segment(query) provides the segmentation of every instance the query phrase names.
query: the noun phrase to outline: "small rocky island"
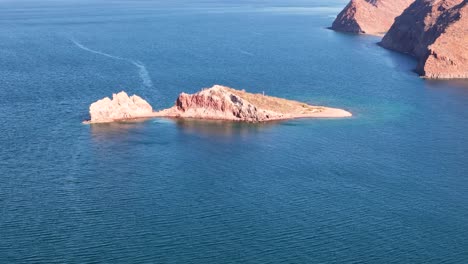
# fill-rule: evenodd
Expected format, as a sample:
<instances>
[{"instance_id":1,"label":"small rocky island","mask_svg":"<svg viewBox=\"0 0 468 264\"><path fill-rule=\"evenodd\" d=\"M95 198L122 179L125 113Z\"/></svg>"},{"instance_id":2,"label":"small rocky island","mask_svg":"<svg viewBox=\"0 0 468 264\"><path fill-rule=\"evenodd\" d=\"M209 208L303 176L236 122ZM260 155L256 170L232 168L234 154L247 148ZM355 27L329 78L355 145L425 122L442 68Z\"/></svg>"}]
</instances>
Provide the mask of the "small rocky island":
<instances>
[{"instance_id":1,"label":"small rocky island","mask_svg":"<svg viewBox=\"0 0 468 264\"><path fill-rule=\"evenodd\" d=\"M114 95L112 99L107 97L90 105L90 116L92 118L84 123L102 123L152 117L186 118L251 122L261 122L301 118L339 118L353 116L350 112L341 109L309 105L305 103L259 94L248 93L242 90L238 90L223 86L217 85L210 88L204 89L194 94L181 93L177 99L173 107L159 111L153 111L152 107L144 100L140 97L135 95L129 97L124 91Z\"/></svg>"}]
</instances>

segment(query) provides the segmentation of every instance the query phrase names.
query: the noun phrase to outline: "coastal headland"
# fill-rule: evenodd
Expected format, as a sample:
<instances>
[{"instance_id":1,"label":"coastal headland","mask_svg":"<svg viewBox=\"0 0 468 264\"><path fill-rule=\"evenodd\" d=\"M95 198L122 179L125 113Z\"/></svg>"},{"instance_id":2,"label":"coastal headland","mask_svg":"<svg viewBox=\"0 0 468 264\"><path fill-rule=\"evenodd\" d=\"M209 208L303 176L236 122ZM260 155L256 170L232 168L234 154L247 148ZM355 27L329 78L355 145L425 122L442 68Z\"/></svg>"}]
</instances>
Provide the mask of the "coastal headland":
<instances>
[{"instance_id":1,"label":"coastal headland","mask_svg":"<svg viewBox=\"0 0 468 264\"><path fill-rule=\"evenodd\" d=\"M376 35L381 36L385 34L393 24L395 17L399 16L414 0L351 0L348 4L338 15L330 28L337 31L352 33Z\"/></svg>"},{"instance_id":2,"label":"coastal headland","mask_svg":"<svg viewBox=\"0 0 468 264\"><path fill-rule=\"evenodd\" d=\"M351 0L347 6L338 15L330 29L338 31L360 34L369 34L383 36L383 40L379 43L382 47L410 55L417 59L418 63L415 70L421 77L431 79L468 79L468 0Z\"/></svg>"}]
</instances>

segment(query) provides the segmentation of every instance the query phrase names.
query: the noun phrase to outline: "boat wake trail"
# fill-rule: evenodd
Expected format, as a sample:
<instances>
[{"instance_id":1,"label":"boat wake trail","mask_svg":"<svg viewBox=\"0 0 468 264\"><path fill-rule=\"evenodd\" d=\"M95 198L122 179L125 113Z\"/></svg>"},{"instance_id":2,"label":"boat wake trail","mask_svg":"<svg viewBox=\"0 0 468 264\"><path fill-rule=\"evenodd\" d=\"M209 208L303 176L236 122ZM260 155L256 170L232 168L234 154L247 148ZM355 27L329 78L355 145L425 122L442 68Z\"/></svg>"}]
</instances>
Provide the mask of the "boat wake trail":
<instances>
[{"instance_id":1,"label":"boat wake trail","mask_svg":"<svg viewBox=\"0 0 468 264\"><path fill-rule=\"evenodd\" d=\"M243 55L254 56L254 54L250 52L240 49L238 49L240 53L245 54Z\"/></svg>"},{"instance_id":2,"label":"boat wake trail","mask_svg":"<svg viewBox=\"0 0 468 264\"><path fill-rule=\"evenodd\" d=\"M144 65L144 64L139 61L131 61L131 63L135 65L139 70L139 75L143 82L143 85L149 88L153 86L152 80L151 79L149 73Z\"/></svg>"},{"instance_id":3,"label":"boat wake trail","mask_svg":"<svg viewBox=\"0 0 468 264\"><path fill-rule=\"evenodd\" d=\"M96 50L91 49L85 46L79 42L73 39L70 39L71 42L79 48L88 52L96 54L113 59L125 61L132 64L133 65L138 69L139 75L142 81L144 86L148 88L153 87L153 84L148 71L147 70L145 66L142 62L116 56Z\"/></svg>"}]
</instances>

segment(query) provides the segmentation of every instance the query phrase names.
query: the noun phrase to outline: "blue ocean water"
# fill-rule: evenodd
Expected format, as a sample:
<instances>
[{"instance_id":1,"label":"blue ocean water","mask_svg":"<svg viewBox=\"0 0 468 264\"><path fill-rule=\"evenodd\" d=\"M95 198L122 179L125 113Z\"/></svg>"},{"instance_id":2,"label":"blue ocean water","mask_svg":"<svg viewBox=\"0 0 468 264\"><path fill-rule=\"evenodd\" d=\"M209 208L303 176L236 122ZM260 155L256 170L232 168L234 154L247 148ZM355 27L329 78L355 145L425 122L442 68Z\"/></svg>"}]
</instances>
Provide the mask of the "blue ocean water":
<instances>
[{"instance_id":1,"label":"blue ocean water","mask_svg":"<svg viewBox=\"0 0 468 264\"><path fill-rule=\"evenodd\" d=\"M385 50L376 45L378 37L341 34L326 29L345 4L346 0L204 1L22 1L2 1L0 8L0 263L468 263L468 86L466 82L433 82L420 79L412 70L416 64L412 58ZM159 119L137 122L83 126L91 102L121 90L141 95L156 108L170 107L180 92L191 92L220 83L240 89L346 109L355 115L350 119L297 120L264 124L249 124Z\"/></svg>"}]
</instances>

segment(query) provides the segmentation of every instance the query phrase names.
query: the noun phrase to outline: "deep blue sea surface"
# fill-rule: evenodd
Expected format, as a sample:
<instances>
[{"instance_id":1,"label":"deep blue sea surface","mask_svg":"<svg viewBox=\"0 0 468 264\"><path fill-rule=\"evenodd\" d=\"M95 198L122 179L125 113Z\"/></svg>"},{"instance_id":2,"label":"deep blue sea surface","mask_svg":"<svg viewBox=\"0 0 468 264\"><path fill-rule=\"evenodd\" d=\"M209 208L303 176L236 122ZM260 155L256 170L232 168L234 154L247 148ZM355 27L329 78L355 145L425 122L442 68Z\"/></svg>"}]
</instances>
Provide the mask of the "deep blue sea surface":
<instances>
[{"instance_id":1,"label":"deep blue sea surface","mask_svg":"<svg viewBox=\"0 0 468 264\"><path fill-rule=\"evenodd\" d=\"M433 82L420 79L412 70L416 64L414 59L377 47L378 37L341 34L325 29L348 1L340 0L212 1L129 1L9 1L1 0L0 10L0 263L468 263L468 86L466 82ZM297 120L264 124L249 124L156 119L139 122L83 126L91 102L122 90L140 95L157 108L170 107L180 92L191 92L220 83L240 89L346 109L355 115L350 119Z\"/></svg>"}]
</instances>

